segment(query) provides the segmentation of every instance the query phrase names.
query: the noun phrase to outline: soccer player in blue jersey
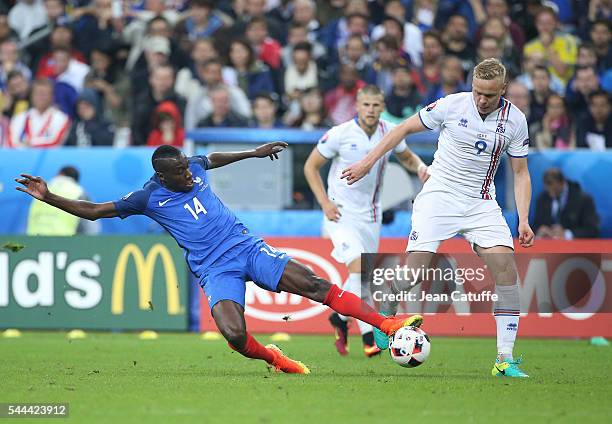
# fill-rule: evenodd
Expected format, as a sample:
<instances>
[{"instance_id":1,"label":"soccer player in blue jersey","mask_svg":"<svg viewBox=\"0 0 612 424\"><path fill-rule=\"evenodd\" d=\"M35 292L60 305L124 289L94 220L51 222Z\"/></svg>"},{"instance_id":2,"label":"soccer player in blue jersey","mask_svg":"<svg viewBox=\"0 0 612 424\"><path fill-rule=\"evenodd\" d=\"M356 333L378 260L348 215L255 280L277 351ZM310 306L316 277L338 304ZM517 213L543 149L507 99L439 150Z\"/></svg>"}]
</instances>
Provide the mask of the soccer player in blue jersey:
<instances>
[{"instance_id":1,"label":"soccer player in blue jersey","mask_svg":"<svg viewBox=\"0 0 612 424\"><path fill-rule=\"evenodd\" d=\"M209 184L207 171L248 158L263 158L278 159L278 154L288 146L283 142L274 142L262 145L251 151L214 153L204 156L187 157L175 147L165 145L156 149L151 159L155 173L142 189L130 193L115 202L96 203L80 200L71 200L49 192L43 178L24 174L14 180L20 184L16 189L78 217L91 220L116 217L126 218L131 215L145 215L162 225L185 252L185 258L191 270L197 277L208 299L215 323L232 348L246 357L263 360L278 371L289 373L309 374L309 370L305 365L286 356L274 345L262 346L247 331L244 316L245 282L251 280L264 289L276 292L285 291L303 296L326 305L342 315L350 316L373 325L389 336L405 325L420 324L422 317L383 317L354 294L345 291L312 273L309 269L266 243L247 229L213 192Z\"/></svg>"}]
</instances>

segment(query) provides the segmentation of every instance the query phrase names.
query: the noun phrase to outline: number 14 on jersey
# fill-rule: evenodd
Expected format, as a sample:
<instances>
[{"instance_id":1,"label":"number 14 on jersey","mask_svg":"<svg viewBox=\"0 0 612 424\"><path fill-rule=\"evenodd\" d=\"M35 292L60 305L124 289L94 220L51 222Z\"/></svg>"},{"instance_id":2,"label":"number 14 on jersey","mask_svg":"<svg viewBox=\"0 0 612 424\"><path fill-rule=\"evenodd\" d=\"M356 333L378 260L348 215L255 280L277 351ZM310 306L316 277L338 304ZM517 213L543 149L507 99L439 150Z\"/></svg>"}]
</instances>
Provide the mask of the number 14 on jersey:
<instances>
[{"instance_id":1,"label":"number 14 on jersey","mask_svg":"<svg viewBox=\"0 0 612 424\"><path fill-rule=\"evenodd\" d=\"M198 214L202 212L205 216L207 213L207 211L203 206L197 197L194 197L193 200L194 207L193 209L189 203L185 203L184 208L189 211L196 221L199 219Z\"/></svg>"}]
</instances>

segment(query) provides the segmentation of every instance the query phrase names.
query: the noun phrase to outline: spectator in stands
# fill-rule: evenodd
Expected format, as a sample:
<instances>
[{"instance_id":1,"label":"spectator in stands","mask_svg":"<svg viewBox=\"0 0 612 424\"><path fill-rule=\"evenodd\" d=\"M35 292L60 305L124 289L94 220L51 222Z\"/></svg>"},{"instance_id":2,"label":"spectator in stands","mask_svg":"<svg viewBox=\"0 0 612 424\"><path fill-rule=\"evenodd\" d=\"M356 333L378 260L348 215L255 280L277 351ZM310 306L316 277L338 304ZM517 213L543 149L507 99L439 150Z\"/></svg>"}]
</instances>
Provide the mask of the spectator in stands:
<instances>
[{"instance_id":1,"label":"spectator in stands","mask_svg":"<svg viewBox=\"0 0 612 424\"><path fill-rule=\"evenodd\" d=\"M177 147L182 147L184 142L185 132L182 123L181 113L176 104L169 101L164 101L159 104L155 110L153 116L153 129L147 139L147 146L171 145Z\"/></svg>"},{"instance_id":2,"label":"spectator in stands","mask_svg":"<svg viewBox=\"0 0 612 424\"><path fill-rule=\"evenodd\" d=\"M312 57L312 48L309 42L304 42L296 45L293 50L293 63L285 70L284 81L285 94L288 101L293 101L299 98L301 92L310 88L318 86L318 69L316 64Z\"/></svg>"},{"instance_id":3,"label":"spectator in stands","mask_svg":"<svg viewBox=\"0 0 612 424\"><path fill-rule=\"evenodd\" d=\"M219 54L211 39L205 38L201 38L194 41L191 53L191 64L181 69L177 74L175 86L175 91L180 95L188 99L193 93L201 89L203 81L200 76L203 72L203 67L206 62L213 59L218 60ZM226 72L230 74L235 74L234 69L230 69ZM223 80L227 83L225 76ZM221 72L225 74L225 69Z\"/></svg>"},{"instance_id":4,"label":"spectator in stands","mask_svg":"<svg viewBox=\"0 0 612 424\"><path fill-rule=\"evenodd\" d=\"M393 84L393 69L398 66L408 66L409 62L399 54L399 47L397 39L389 35L385 35L376 42L376 58L365 78L366 83L375 85L381 89L386 96L391 92Z\"/></svg>"},{"instance_id":5,"label":"spectator in stands","mask_svg":"<svg viewBox=\"0 0 612 424\"><path fill-rule=\"evenodd\" d=\"M321 27L316 17L317 6L315 0L293 0L292 26L297 26L305 28L307 35L307 40L299 40L302 41L308 41L314 45L317 40Z\"/></svg>"},{"instance_id":6,"label":"spectator in stands","mask_svg":"<svg viewBox=\"0 0 612 424\"><path fill-rule=\"evenodd\" d=\"M339 51L341 64L346 64L355 67L359 73L362 80L373 71L371 70L372 58L368 52L368 48L362 36L355 34L349 37L343 49Z\"/></svg>"},{"instance_id":7,"label":"spectator in stands","mask_svg":"<svg viewBox=\"0 0 612 424\"><path fill-rule=\"evenodd\" d=\"M15 40L19 38L17 32L12 29L9 24L8 17L5 13L0 12L0 42L2 42L11 39Z\"/></svg>"},{"instance_id":8,"label":"spectator in stands","mask_svg":"<svg viewBox=\"0 0 612 424\"><path fill-rule=\"evenodd\" d=\"M377 40L384 35L388 33L388 29L393 28L393 19L400 23L403 38L400 41L401 48L408 54L413 65L421 65L421 58L423 50L423 40L422 33L418 26L411 22L406 22L406 9L400 0L393 0L386 2L384 8L384 12L386 16L381 24L373 28L371 35L372 40Z\"/></svg>"},{"instance_id":9,"label":"spectator in stands","mask_svg":"<svg viewBox=\"0 0 612 424\"><path fill-rule=\"evenodd\" d=\"M135 101L132 120L131 133L133 145L144 145L152 129L152 117L154 112L160 103L166 101L174 103L183 115L185 108L185 100L174 91L174 72L173 67L167 64L155 67L151 72L148 89L141 93Z\"/></svg>"},{"instance_id":10,"label":"spectator in stands","mask_svg":"<svg viewBox=\"0 0 612 424\"><path fill-rule=\"evenodd\" d=\"M512 79L519 74L518 69L512 63L505 62L503 55L503 50L496 38L486 35L484 35L478 44L477 53L477 58L476 62L478 63L487 58L494 58L499 60L506 66L506 75L508 79ZM466 80L467 86L471 87L471 83L473 75L473 68L468 72Z\"/></svg>"},{"instance_id":11,"label":"spectator in stands","mask_svg":"<svg viewBox=\"0 0 612 424\"><path fill-rule=\"evenodd\" d=\"M432 86L426 95L426 103L432 103L441 98L447 95L469 90L464 82L463 70L461 61L458 57L451 55L443 57L441 64L441 78L440 83Z\"/></svg>"},{"instance_id":12,"label":"spectator in stands","mask_svg":"<svg viewBox=\"0 0 612 424\"><path fill-rule=\"evenodd\" d=\"M610 101L610 95L604 91L600 90L589 95L589 102L588 113L578 119L577 130L577 146L592 149L590 150L601 151L612 148L612 115Z\"/></svg>"},{"instance_id":13,"label":"spectator in stands","mask_svg":"<svg viewBox=\"0 0 612 424\"><path fill-rule=\"evenodd\" d=\"M248 35L249 26L254 20L258 22L260 27L255 30L262 31L261 26L265 26L266 37L270 37L278 42L284 41L286 37L282 24L271 16L266 16L265 10L266 6L266 0L244 0L244 10L240 15L231 29L232 34L237 35L245 35L248 39L252 38ZM274 68L275 67L267 62L267 61L260 57L265 62ZM251 41L254 46L262 43L254 43ZM255 51L260 51L256 47Z\"/></svg>"},{"instance_id":14,"label":"spectator in stands","mask_svg":"<svg viewBox=\"0 0 612 424\"><path fill-rule=\"evenodd\" d=\"M590 94L598 91L601 87L599 77L594 66L581 66L576 69L575 79L572 84L568 85L566 95L566 99L569 109L572 114L580 115L586 112L588 108L588 99Z\"/></svg>"},{"instance_id":15,"label":"spectator in stands","mask_svg":"<svg viewBox=\"0 0 612 424\"><path fill-rule=\"evenodd\" d=\"M525 35L522 27L512 20L509 14L509 9L506 0L487 0L485 4L486 15L486 21L476 34L477 41L483 34L488 23L494 20L501 20L501 21L507 29L507 32L511 38L512 44L518 52L522 52L525 42ZM493 35L489 33L488 35Z\"/></svg>"},{"instance_id":16,"label":"spectator in stands","mask_svg":"<svg viewBox=\"0 0 612 424\"><path fill-rule=\"evenodd\" d=\"M12 71L20 71L29 81L31 78L31 70L20 60L18 46L16 42L12 40L7 40L0 43L0 92L6 88L6 82L8 74Z\"/></svg>"},{"instance_id":17,"label":"spectator in stands","mask_svg":"<svg viewBox=\"0 0 612 424\"><path fill-rule=\"evenodd\" d=\"M445 51L447 55L453 55L459 58L463 69L466 73L474 67L476 52L474 44L470 38L468 20L464 16L458 15L452 15L449 19L442 35Z\"/></svg>"},{"instance_id":18,"label":"spectator in stands","mask_svg":"<svg viewBox=\"0 0 612 424\"><path fill-rule=\"evenodd\" d=\"M364 81L360 80L357 70L349 65L341 65L339 75L340 80L338 86L326 94L324 102L330 120L336 125L347 121L353 118L355 112L356 98L357 91L365 85Z\"/></svg>"},{"instance_id":19,"label":"spectator in stands","mask_svg":"<svg viewBox=\"0 0 612 424\"><path fill-rule=\"evenodd\" d=\"M198 72L203 84L196 88L194 90L188 98L187 108L185 114L185 128L188 130L194 129L199 121L211 114L212 110L212 105L210 95L210 91L219 86L225 86L222 79L222 63L217 59L212 59L198 67ZM237 115L242 116L248 119L251 115L251 107L246 94L239 87L228 85L225 87L229 94L230 104L231 110Z\"/></svg>"},{"instance_id":20,"label":"spectator in stands","mask_svg":"<svg viewBox=\"0 0 612 424\"><path fill-rule=\"evenodd\" d=\"M419 78L424 87L425 92L428 92L432 87L440 82L440 72L444 49L441 39L438 33L434 31L428 31L423 34L423 48L422 65L418 69Z\"/></svg>"},{"instance_id":21,"label":"spectator in stands","mask_svg":"<svg viewBox=\"0 0 612 424\"><path fill-rule=\"evenodd\" d=\"M25 147L57 147L63 143L70 127L70 120L68 116L60 110L53 104L54 92L54 86L52 81L44 79L38 79L32 83L31 103L32 107L28 110L13 117L10 124L9 145L16 148Z\"/></svg>"},{"instance_id":22,"label":"spectator in stands","mask_svg":"<svg viewBox=\"0 0 612 424\"><path fill-rule=\"evenodd\" d=\"M56 47L53 51L53 58L54 66L52 78L58 81L64 82L74 88L77 93L81 91L83 87L85 78L90 70L89 66L79 61L72 58L70 49L63 47Z\"/></svg>"},{"instance_id":23,"label":"spectator in stands","mask_svg":"<svg viewBox=\"0 0 612 424\"><path fill-rule=\"evenodd\" d=\"M398 123L418 112L423 105L423 101L421 96L415 85L412 72L409 67L403 66L397 66L393 71L393 85L390 93L385 98L385 104L386 108L381 118L390 121L394 123Z\"/></svg>"},{"instance_id":24,"label":"spectator in stands","mask_svg":"<svg viewBox=\"0 0 612 424\"><path fill-rule=\"evenodd\" d=\"M169 60L171 51L169 41L166 37L160 36L146 36L143 42L143 55L144 61L139 61L130 74L131 92L132 98L136 98L141 93L146 90L148 81L152 70L156 67L163 65L172 66Z\"/></svg>"},{"instance_id":25,"label":"spectator in stands","mask_svg":"<svg viewBox=\"0 0 612 424\"><path fill-rule=\"evenodd\" d=\"M277 40L268 35L268 24L265 18L261 17L257 17L250 20L246 27L245 36L256 54L257 58L261 60L268 65L271 69L275 70L279 68L281 64L281 46ZM251 1L260 1L258 0L248 0Z\"/></svg>"},{"instance_id":26,"label":"spectator in stands","mask_svg":"<svg viewBox=\"0 0 612 424\"><path fill-rule=\"evenodd\" d=\"M292 103L283 117L283 121L285 125L298 128L305 130L310 130L318 128L328 128L334 125L327 117L327 111L325 110L323 96L319 88L311 88L302 93L297 102Z\"/></svg>"},{"instance_id":27,"label":"spectator in stands","mask_svg":"<svg viewBox=\"0 0 612 424\"><path fill-rule=\"evenodd\" d=\"M231 42L228 54L227 61L230 66L224 76L230 85L236 85L246 94L249 99L254 99L259 92L274 92L275 88L269 68L262 62L256 58L253 50L249 43L243 39L236 39Z\"/></svg>"},{"instance_id":28,"label":"spectator in stands","mask_svg":"<svg viewBox=\"0 0 612 424\"><path fill-rule=\"evenodd\" d=\"M227 87L222 84L211 89L210 94L210 100L212 107L212 112L205 118L198 122L198 127L248 127L248 122L247 118L233 111L230 106L230 95Z\"/></svg>"},{"instance_id":29,"label":"spectator in stands","mask_svg":"<svg viewBox=\"0 0 612 424\"><path fill-rule=\"evenodd\" d=\"M548 97L553 94L552 90L550 88L550 73L547 67L538 65L533 69L532 78L533 89L531 90L530 103L530 114L528 117L528 123L532 123L541 120L545 114Z\"/></svg>"},{"instance_id":30,"label":"spectator in stands","mask_svg":"<svg viewBox=\"0 0 612 424\"><path fill-rule=\"evenodd\" d=\"M253 99L253 115L254 119L250 126L252 127L264 129L283 128L286 126L277 118L277 109L276 100L272 93L261 92Z\"/></svg>"},{"instance_id":31,"label":"spectator in stands","mask_svg":"<svg viewBox=\"0 0 612 424\"><path fill-rule=\"evenodd\" d=\"M599 218L592 197L583 191L578 183L566 180L560 169L551 167L544 175L543 179L545 191L541 193L537 200L535 210L534 228L537 237L567 240L578 238L599 238Z\"/></svg>"},{"instance_id":32,"label":"spectator in stands","mask_svg":"<svg viewBox=\"0 0 612 424\"><path fill-rule=\"evenodd\" d=\"M578 52L576 66L577 67L591 66L595 68L598 73L600 72L597 68L597 55L595 49L593 45L589 43L582 43L578 48ZM568 86L573 82L574 78L569 81Z\"/></svg>"},{"instance_id":33,"label":"spectator in stands","mask_svg":"<svg viewBox=\"0 0 612 424\"><path fill-rule=\"evenodd\" d=\"M2 114L9 119L11 119L16 115L25 112L29 109L30 87L30 81L20 71L14 70L7 75L6 90L0 94L2 101Z\"/></svg>"},{"instance_id":34,"label":"spectator in stands","mask_svg":"<svg viewBox=\"0 0 612 424\"><path fill-rule=\"evenodd\" d=\"M606 20L599 20L594 22L593 23L589 34L595 50L597 58L597 68L600 73L612 68L612 31L610 21Z\"/></svg>"},{"instance_id":35,"label":"spectator in stands","mask_svg":"<svg viewBox=\"0 0 612 424\"><path fill-rule=\"evenodd\" d=\"M530 92L524 84L517 80L511 80L508 85L504 97L517 107L520 111L524 113L527 118L530 114Z\"/></svg>"},{"instance_id":36,"label":"spectator in stands","mask_svg":"<svg viewBox=\"0 0 612 424\"><path fill-rule=\"evenodd\" d=\"M112 146L114 138L114 127L109 121L105 119L101 112L100 98L94 90L87 88L81 92L78 98L76 108L76 118L72 124L71 129L65 144L71 146L83 147L100 146Z\"/></svg>"},{"instance_id":37,"label":"spectator in stands","mask_svg":"<svg viewBox=\"0 0 612 424\"><path fill-rule=\"evenodd\" d=\"M63 0L44 0L44 5L46 13L46 22L41 26L32 30L27 39L23 40L22 47L27 53L30 58L40 58L50 50L50 37L53 30L56 26L68 25L72 18L67 16Z\"/></svg>"},{"instance_id":38,"label":"spectator in stands","mask_svg":"<svg viewBox=\"0 0 612 424\"><path fill-rule=\"evenodd\" d=\"M438 9L438 0L431 1L429 0L414 0L412 3L412 22L423 32L425 32L433 29Z\"/></svg>"},{"instance_id":39,"label":"spectator in stands","mask_svg":"<svg viewBox=\"0 0 612 424\"><path fill-rule=\"evenodd\" d=\"M214 2L211 0L190 0L189 7L184 18L175 26L175 36L178 41L179 46L183 51L188 52L192 51L193 43L198 39L212 37L219 29L223 28L226 24L222 18L214 9Z\"/></svg>"},{"instance_id":40,"label":"spectator in stands","mask_svg":"<svg viewBox=\"0 0 612 424\"><path fill-rule=\"evenodd\" d=\"M82 53L73 46L73 41L74 35L73 30L68 26L63 25L54 27L50 35L49 44L49 49L45 51L41 57L33 58L31 62L32 69L36 69L36 78L53 78L56 74L55 65L53 57L53 51L58 48L68 49L72 58L82 63L86 63L86 58Z\"/></svg>"},{"instance_id":41,"label":"spectator in stands","mask_svg":"<svg viewBox=\"0 0 612 424\"><path fill-rule=\"evenodd\" d=\"M547 67L546 61L541 53L537 52L533 52L525 57L524 56L522 65L523 73L517 77L517 80L524 84L530 91L533 90L533 83L532 78L534 70L537 66L542 66ZM549 72L550 88L552 91L563 96L565 95L566 85L557 77Z\"/></svg>"},{"instance_id":42,"label":"spectator in stands","mask_svg":"<svg viewBox=\"0 0 612 424\"><path fill-rule=\"evenodd\" d=\"M21 40L25 40L33 30L45 24L46 20L46 12L43 4L43 0L19 0L10 10L8 16L8 22L11 28L17 32Z\"/></svg>"},{"instance_id":43,"label":"spectator in stands","mask_svg":"<svg viewBox=\"0 0 612 424\"><path fill-rule=\"evenodd\" d=\"M547 98L546 111L540 123L537 123L534 136L536 147L541 150L552 148L559 150L573 149L576 145L574 130L571 119L566 108L564 99L560 96L556 94L552 94Z\"/></svg>"},{"instance_id":44,"label":"spectator in stands","mask_svg":"<svg viewBox=\"0 0 612 424\"><path fill-rule=\"evenodd\" d=\"M118 127L129 127L131 120L131 110L128 99L130 90L129 83L129 79L125 73L116 62L113 62L113 56L112 51L101 46L93 47L90 58L91 64L91 69L85 80L85 86L95 90L100 97L101 103L102 115L111 121Z\"/></svg>"},{"instance_id":45,"label":"spectator in stands","mask_svg":"<svg viewBox=\"0 0 612 424\"><path fill-rule=\"evenodd\" d=\"M498 45L501 50L501 54L500 58L508 70L510 70L513 76L517 76L521 68L520 64L522 49L522 45L520 51L515 45L507 27L501 18L489 17L482 28L479 44L483 37L491 37L495 39Z\"/></svg>"},{"instance_id":46,"label":"spectator in stands","mask_svg":"<svg viewBox=\"0 0 612 424\"><path fill-rule=\"evenodd\" d=\"M330 52L334 52L346 44L347 39L353 32L349 29L348 20L351 15L360 15L366 17L366 23L369 16L369 10L366 0L354 0L345 2L342 12L342 16L338 18L330 20L321 30L319 33L319 39Z\"/></svg>"},{"instance_id":47,"label":"spectator in stands","mask_svg":"<svg viewBox=\"0 0 612 424\"><path fill-rule=\"evenodd\" d=\"M75 30L79 34L75 39L75 43L78 49L88 58L94 44L99 43L103 43L111 45L120 38L124 27L123 22L123 17L114 16L111 7L112 0L92 0L91 5L74 25Z\"/></svg>"},{"instance_id":48,"label":"spectator in stands","mask_svg":"<svg viewBox=\"0 0 612 424\"><path fill-rule=\"evenodd\" d=\"M576 63L577 53L577 40L573 35L562 33L558 31L558 25L557 16L554 10L544 6L536 15L536 25L538 33L538 37L528 42L524 48L524 56L536 52L542 55L549 65L549 72L557 77L565 84L571 78L573 71L572 67Z\"/></svg>"},{"instance_id":49,"label":"spectator in stands","mask_svg":"<svg viewBox=\"0 0 612 424\"><path fill-rule=\"evenodd\" d=\"M324 65L326 65L328 61L326 57L327 51L323 45L316 40L312 41L309 39L307 27L305 26L293 23L295 24L290 25L288 31L287 43L281 48L281 54L282 62L286 69L292 62L292 55L293 49L298 43L309 42L312 47L312 56L315 61ZM303 2L309 2L313 0L299 0Z\"/></svg>"}]
</instances>

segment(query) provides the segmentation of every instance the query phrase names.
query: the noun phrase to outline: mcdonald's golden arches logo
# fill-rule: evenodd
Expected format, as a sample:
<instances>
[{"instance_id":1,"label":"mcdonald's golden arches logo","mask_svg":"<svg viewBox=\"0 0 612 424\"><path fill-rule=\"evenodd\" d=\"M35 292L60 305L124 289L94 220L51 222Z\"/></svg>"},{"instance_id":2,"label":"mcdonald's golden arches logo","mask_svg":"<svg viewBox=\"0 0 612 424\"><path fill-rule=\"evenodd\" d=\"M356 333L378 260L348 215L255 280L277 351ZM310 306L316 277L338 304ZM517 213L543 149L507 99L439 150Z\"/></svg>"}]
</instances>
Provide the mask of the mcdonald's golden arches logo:
<instances>
[{"instance_id":1,"label":"mcdonald's golden arches logo","mask_svg":"<svg viewBox=\"0 0 612 424\"><path fill-rule=\"evenodd\" d=\"M145 256L136 244L128 243L123 248L118 256L113 277L111 299L111 312L115 315L123 314L124 310L125 279L129 257L133 258L136 270L138 287L139 309L144 310L149 309L149 303L152 299L152 292L156 265L158 256L163 264L166 287L167 311L168 315L180 315L180 300L177 273L173 259L167 248L162 243L155 243Z\"/></svg>"}]
</instances>

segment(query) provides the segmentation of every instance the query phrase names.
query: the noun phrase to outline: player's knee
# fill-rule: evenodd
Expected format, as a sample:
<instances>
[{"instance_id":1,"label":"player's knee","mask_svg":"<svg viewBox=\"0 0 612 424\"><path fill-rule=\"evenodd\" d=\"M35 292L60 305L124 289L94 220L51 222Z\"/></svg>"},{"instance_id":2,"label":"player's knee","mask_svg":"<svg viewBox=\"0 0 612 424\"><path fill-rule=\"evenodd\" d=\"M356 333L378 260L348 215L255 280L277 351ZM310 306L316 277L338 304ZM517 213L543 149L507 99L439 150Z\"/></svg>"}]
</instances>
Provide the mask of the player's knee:
<instances>
[{"instance_id":1,"label":"player's knee","mask_svg":"<svg viewBox=\"0 0 612 424\"><path fill-rule=\"evenodd\" d=\"M235 349L239 350L243 349L246 343L246 330L243 326L239 325L230 325L223 326L220 330L225 338Z\"/></svg>"},{"instance_id":2,"label":"player's knee","mask_svg":"<svg viewBox=\"0 0 612 424\"><path fill-rule=\"evenodd\" d=\"M304 279L304 289L306 297L307 297L316 301L323 302L331 286L331 284L324 279L312 273Z\"/></svg>"}]
</instances>

